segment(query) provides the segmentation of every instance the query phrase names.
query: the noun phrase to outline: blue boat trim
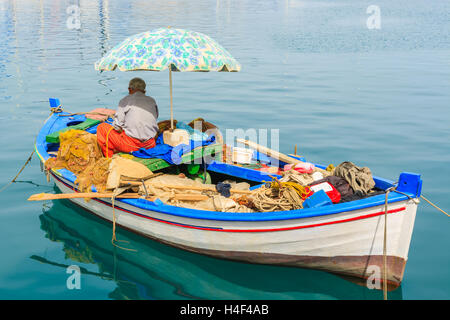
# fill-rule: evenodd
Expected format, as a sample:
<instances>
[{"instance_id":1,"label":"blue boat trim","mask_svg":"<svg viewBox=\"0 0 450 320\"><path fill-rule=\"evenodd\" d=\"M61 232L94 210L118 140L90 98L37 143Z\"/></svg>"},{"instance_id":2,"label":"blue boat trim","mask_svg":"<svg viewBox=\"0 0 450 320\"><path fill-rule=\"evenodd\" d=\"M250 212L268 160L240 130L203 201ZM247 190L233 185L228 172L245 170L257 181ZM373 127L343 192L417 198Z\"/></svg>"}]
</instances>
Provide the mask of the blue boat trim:
<instances>
[{"instance_id":1,"label":"blue boat trim","mask_svg":"<svg viewBox=\"0 0 450 320\"><path fill-rule=\"evenodd\" d=\"M373 197L345 203L337 204L330 206L315 208L277 212L257 213L230 213L192 209L173 206L164 204L160 201L153 202L145 199L116 199L116 201L125 203L141 209L154 211L160 213L198 219L228 221L264 221L285 220L312 217L327 215L351 211L383 205L385 199L384 195L379 195ZM57 170L65 180L73 184L77 178L73 173L65 169L61 169ZM389 193L388 203L403 201L409 199L405 196L397 193Z\"/></svg>"},{"instance_id":2,"label":"blue boat trim","mask_svg":"<svg viewBox=\"0 0 450 320\"><path fill-rule=\"evenodd\" d=\"M377 212L356 217L347 219L343 219L318 223L314 223L309 225L301 225L284 227L274 228L268 227L270 228L233 229L218 227L203 226L181 223L157 218L144 214L129 210L119 206L115 205L115 208L130 214L138 216L155 221L177 226L182 227L198 229L209 231L236 232L271 232L292 230L299 229L318 227L328 225L348 222L361 219L365 219L385 214L384 211ZM404 205L403 207L388 210L387 214L402 212L407 209ZM112 204L94 197L93 201L96 201L112 208ZM53 174L55 179L59 181L69 188L75 190L72 186L66 183L60 178Z\"/></svg>"},{"instance_id":3,"label":"blue boat trim","mask_svg":"<svg viewBox=\"0 0 450 320\"><path fill-rule=\"evenodd\" d=\"M143 199L117 199L118 202L122 202L138 208L176 216L198 219L226 221L272 221L316 217L369 208L384 205L385 199L385 195L379 195L350 202L334 204L317 208L312 208L278 212L236 213L231 213L200 210L178 207L165 204L160 201L153 202ZM36 150L43 162L50 157L47 151L47 144L45 140L46 135L65 126L67 122L75 120L73 119L65 119L71 117L59 117L58 114L53 114L43 126L37 137L36 146ZM267 180L267 176L258 171L244 168L214 161L209 165L208 170L214 171L237 176L253 181L260 182ZM420 193L422 182L420 175L405 173L401 173L399 181L407 181L408 187L401 190L412 198L416 198ZM392 181L373 176L377 187L384 190L395 185ZM73 173L65 169L55 170L61 177L74 184L76 177ZM388 203L391 203L408 200L408 197L399 193L391 192L388 197ZM316 166L326 168L320 164Z\"/></svg>"}]
</instances>

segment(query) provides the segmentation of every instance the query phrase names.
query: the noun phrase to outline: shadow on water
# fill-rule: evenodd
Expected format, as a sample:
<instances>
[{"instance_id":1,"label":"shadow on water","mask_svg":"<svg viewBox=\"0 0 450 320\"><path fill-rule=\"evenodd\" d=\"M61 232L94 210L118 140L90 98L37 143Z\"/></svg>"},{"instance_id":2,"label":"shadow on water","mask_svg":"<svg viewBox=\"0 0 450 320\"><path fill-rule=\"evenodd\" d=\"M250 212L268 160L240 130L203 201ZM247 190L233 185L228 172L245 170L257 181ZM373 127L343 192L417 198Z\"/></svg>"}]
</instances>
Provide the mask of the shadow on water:
<instances>
[{"instance_id":1,"label":"shadow on water","mask_svg":"<svg viewBox=\"0 0 450 320\"><path fill-rule=\"evenodd\" d=\"M107 281L116 281L117 288L107 296L113 299L383 299L382 291L369 289L328 273L319 271L295 268L249 264L213 258L180 250L140 236L120 228L116 230L117 239L129 241L128 247L138 251L129 251L114 247L111 243L112 229L111 224L74 205L67 200L53 202L51 207L43 209L44 213L40 215L41 229L45 231L46 237L52 241L62 242L66 257L74 262L97 265L99 272L93 272L81 267L82 273L98 276ZM59 267L68 267L64 264L49 261L41 257L34 256L30 258ZM389 299L402 299L402 289L400 287L389 294Z\"/></svg>"}]
</instances>

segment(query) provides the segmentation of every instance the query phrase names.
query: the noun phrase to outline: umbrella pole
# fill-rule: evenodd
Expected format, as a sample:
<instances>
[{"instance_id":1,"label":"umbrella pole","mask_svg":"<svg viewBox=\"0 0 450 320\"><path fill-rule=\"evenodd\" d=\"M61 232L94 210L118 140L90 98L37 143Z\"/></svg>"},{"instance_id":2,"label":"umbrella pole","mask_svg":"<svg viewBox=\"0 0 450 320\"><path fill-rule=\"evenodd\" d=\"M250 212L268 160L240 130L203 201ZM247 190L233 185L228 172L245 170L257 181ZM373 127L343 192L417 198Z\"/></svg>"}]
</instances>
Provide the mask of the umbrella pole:
<instances>
[{"instance_id":1,"label":"umbrella pole","mask_svg":"<svg viewBox=\"0 0 450 320\"><path fill-rule=\"evenodd\" d=\"M172 132L174 128L173 121L173 102L172 85L172 73L171 66L169 66L169 73L170 91L170 107L171 125L171 130Z\"/></svg>"}]
</instances>

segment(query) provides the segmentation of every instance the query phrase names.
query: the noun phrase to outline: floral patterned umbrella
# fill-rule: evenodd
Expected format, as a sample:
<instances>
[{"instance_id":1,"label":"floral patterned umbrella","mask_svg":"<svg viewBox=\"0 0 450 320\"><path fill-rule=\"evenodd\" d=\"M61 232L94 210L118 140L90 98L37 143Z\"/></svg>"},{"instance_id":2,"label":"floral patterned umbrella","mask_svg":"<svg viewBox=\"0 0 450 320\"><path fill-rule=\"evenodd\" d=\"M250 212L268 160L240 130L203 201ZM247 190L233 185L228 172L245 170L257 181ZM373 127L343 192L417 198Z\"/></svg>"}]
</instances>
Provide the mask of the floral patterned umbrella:
<instances>
[{"instance_id":1,"label":"floral patterned umbrella","mask_svg":"<svg viewBox=\"0 0 450 320\"><path fill-rule=\"evenodd\" d=\"M241 65L231 56L229 52L212 39L206 35L198 32L189 31L181 29L175 29L170 28L162 28L138 34L128 38L112 49L103 57L95 63L95 69L101 71L118 69L122 71L147 70L154 71L159 71L169 69L171 114L171 127L173 130L173 109L172 86L172 71L179 71L183 72L190 71L208 72L206 71L233 72L240 71Z\"/></svg>"}]
</instances>

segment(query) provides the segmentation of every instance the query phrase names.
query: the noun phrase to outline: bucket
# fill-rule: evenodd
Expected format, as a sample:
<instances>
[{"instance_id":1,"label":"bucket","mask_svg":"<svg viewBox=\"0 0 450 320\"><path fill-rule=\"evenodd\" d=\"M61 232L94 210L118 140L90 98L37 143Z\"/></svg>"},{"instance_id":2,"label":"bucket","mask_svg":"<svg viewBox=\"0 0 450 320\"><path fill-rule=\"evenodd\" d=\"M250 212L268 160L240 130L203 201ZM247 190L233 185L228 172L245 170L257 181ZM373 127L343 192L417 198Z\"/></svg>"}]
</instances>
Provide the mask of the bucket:
<instances>
[{"instance_id":1,"label":"bucket","mask_svg":"<svg viewBox=\"0 0 450 320\"><path fill-rule=\"evenodd\" d=\"M244 164L250 164L252 159L253 151L253 150L248 149L244 148L234 147L232 151L232 161L237 163Z\"/></svg>"}]
</instances>

